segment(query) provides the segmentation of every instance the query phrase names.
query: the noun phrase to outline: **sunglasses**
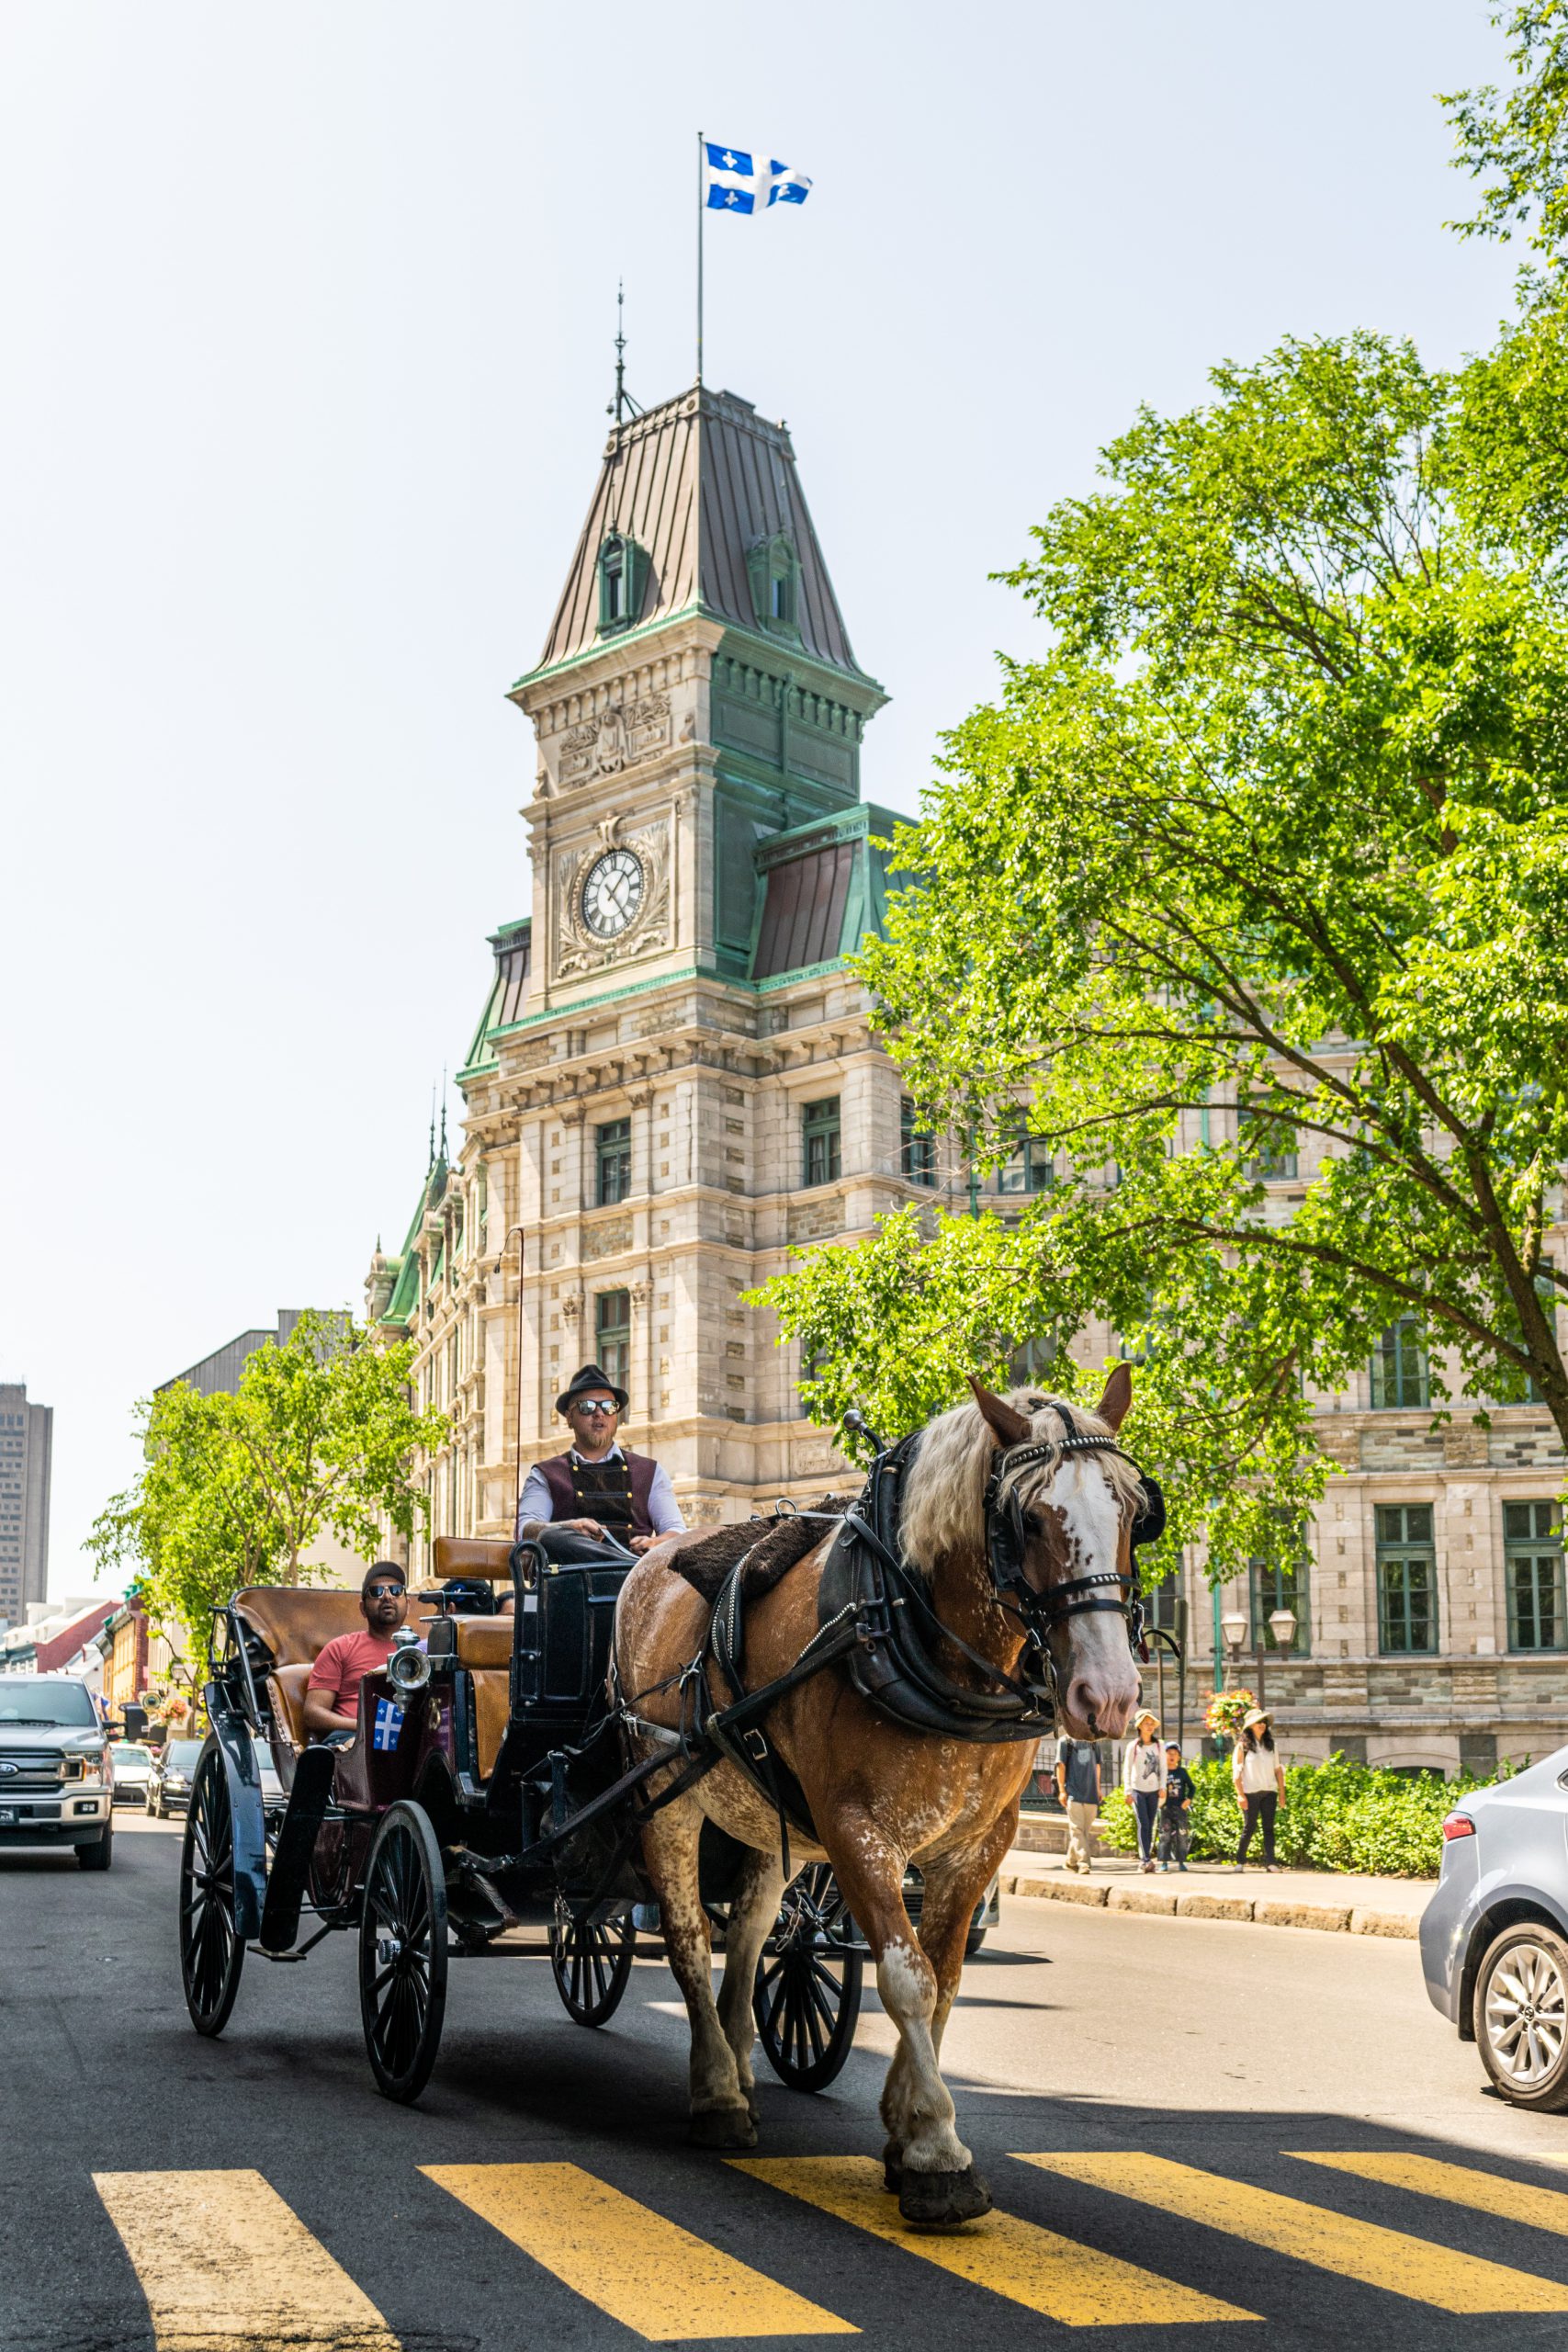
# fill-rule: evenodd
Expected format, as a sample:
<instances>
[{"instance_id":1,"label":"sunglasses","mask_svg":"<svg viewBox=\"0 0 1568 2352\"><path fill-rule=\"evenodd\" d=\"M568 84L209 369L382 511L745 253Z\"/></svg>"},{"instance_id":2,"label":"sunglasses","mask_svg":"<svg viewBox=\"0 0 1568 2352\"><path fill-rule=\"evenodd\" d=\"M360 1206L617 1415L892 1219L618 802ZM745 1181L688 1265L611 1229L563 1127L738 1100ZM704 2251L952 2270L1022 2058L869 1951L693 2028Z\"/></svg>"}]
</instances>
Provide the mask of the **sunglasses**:
<instances>
[{"instance_id":1,"label":"sunglasses","mask_svg":"<svg viewBox=\"0 0 1568 2352\"><path fill-rule=\"evenodd\" d=\"M612 1400L592 1400L579 1403L574 1409L580 1413L594 1416L607 1416L615 1413L619 1409Z\"/></svg>"},{"instance_id":2,"label":"sunglasses","mask_svg":"<svg viewBox=\"0 0 1568 2352\"><path fill-rule=\"evenodd\" d=\"M376 1600L391 1597L400 1597L404 1589L400 1583L386 1583L382 1582L367 1588L365 1597Z\"/></svg>"}]
</instances>

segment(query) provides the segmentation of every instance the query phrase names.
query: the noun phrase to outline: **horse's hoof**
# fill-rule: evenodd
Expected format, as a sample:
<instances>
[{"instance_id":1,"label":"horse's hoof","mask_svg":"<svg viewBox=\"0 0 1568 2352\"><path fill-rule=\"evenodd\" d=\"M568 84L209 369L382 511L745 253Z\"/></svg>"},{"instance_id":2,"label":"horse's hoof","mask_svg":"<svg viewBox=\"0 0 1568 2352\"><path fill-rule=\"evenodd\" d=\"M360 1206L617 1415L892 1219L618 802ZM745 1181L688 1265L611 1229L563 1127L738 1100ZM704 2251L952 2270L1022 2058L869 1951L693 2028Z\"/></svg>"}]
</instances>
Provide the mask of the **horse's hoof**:
<instances>
[{"instance_id":1,"label":"horse's hoof","mask_svg":"<svg viewBox=\"0 0 1568 2352\"><path fill-rule=\"evenodd\" d=\"M898 2189L900 2217L911 2227L942 2230L954 2229L987 2213L992 2207L992 2197L987 2186L972 2165L964 2172L916 2172L903 2167Z\"/></svg>"},{"instance_id":2,"label":"horse's hoof","mask_svg":"<svg viewBox=\"0 0 1568 2352\"><path fill-rule=\"evenodd\" d=\"M744 2106L701 2110L691 2114L688 2139L695 2146L722 2150L751 2148L756 2144L757 2135L751 2116Z\"/></svg>"},{"instance_id":3,"label":"horse's hoof","mask_svg":"<svg viewBox=\"0 0 1568 2352\"><path fill-rule=\"evenodd\" d=\"M890 2141L885 2146L883 2154L884 2174L883 2186L886 2192L897 2195L901 2192L904 2177L901 2145Z\"/></svg>"}]
</instances>

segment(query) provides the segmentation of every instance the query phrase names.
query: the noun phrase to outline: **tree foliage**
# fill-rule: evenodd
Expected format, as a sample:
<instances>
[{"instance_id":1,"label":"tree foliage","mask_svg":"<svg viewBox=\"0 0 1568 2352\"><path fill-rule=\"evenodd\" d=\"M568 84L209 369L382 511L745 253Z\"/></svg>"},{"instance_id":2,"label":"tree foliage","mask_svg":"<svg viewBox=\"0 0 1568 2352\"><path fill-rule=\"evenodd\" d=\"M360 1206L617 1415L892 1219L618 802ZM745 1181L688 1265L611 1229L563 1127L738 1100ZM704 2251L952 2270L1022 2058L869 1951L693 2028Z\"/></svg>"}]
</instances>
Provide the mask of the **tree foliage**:
<instances>
[{"instance_id":1,"label":"tree foliage","mask_svg":"<svg viewBox=\"0 0 1568 2352\"><path fill-rule=\"evenodd\" d=\"M412 1344L380 1349L347 1319L306 1313L282 1345L268 1341L247 1362L235 1393L206 1396L179 1382L136 1407L146 1462L132 1486L105 1505L87 1541L101 1575L133 1568L147 1615L164 1630L179 1624L201 1645L213 1609L243 1585L297 1581L311 1573L303 1556L327 1529L367 1560L374 1555L385 1521L408 1536L427 1503L408 1475L412 1454L441 1444L447 1430L445 1415L412 1410L407 1391Z\"/></svg>"},{"instance_id":2,"label":"tree foliage","mask_svg":"<svg viewBox=\"0 0 1568 2352\"><path fill-rule=\"evenodd\" d=\"M1311 1396L1340 1392L1401 1318L1427 1352L1437 1408L1542 1397L1568 1444L1568 1386L1555 1308L1568 1284L1548 1245L1568 1142L1568 616L1563 594L1568 350L1561 308L1539 300L1487 354L1454 372L1429 370L1408 344L1370 334L1287 342L1255 364L1217 367L1207 402L1174 418L1145 409L1102 456L1103 490L1057 505L1009 579L1050 629L1040 659L1004 661L1000 695L950 734L920 826L899 831L896 863L916 876L862 960L888 1043L923 1114L997 1165L1015 1144L1019 1106L1052 1151L1055 1184L1008 1221L898 1213L860 1248L822 1250L765 1293L816 1371L815 1410L837 1420L852 1394L907 1427L1031 1339L1039 1377L1082 1394L1087 1327L1103 1318L1142 1359L1128 1442L1168 1480L1176 1538L1207 1537L1212 1575L1293 1552L1301 1513L1327 1474L1312 1443Z\"/></svg>"}]
</instances>

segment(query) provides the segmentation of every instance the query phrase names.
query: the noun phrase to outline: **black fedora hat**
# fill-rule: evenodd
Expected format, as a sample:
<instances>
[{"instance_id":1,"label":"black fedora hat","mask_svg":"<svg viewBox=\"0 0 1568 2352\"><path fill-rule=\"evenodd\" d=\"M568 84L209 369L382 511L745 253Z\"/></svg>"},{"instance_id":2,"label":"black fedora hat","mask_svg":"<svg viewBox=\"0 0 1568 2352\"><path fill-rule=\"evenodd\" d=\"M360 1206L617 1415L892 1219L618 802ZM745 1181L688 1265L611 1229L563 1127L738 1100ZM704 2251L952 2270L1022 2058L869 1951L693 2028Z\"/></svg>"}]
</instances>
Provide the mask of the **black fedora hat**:
<instances>
[{"instance_id":1,"label":"black fedora hat","mask_svg":"<svg viewBox=\"0 0 1568 2352\"><path fill-rule=\"evenodd\" d=\"M597 1363L588 1363L578 1371L568 1386L556 1399L556 1411L564 1414L577 1398L585 1394L599 1391L607 1391L614 1398L618 1409L625 1409L629 1400L628 1392L613 1382Z\"/></svg>"}]
</instances>

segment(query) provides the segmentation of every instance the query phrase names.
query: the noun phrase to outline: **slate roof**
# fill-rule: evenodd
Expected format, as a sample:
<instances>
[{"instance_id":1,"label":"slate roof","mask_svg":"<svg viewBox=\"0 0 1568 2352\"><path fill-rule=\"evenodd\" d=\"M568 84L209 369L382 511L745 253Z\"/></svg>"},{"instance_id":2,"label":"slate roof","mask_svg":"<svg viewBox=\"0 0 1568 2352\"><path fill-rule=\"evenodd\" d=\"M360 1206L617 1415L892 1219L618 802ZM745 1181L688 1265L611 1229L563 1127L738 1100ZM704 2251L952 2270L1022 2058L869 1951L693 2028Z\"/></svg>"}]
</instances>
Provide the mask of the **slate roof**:
<instances>
[{"instance_id":1,"label":"slate roof","mask_svg":"<svg viewBox=\"0 0 1568 2352\"><path fill-rule=\"evenodd\" d=\"M747 565L748 549L783 530L790 533L800 566L797 619L801 652L858 679L862 679L805 499L789 435L739 395L698 386L612 430L585 526L538 667L545 671L595 644L599 628L598 551L615 530L635 539L649 558L650 576L635 625L639 629L693 608L751 631L757 628Z\"/></svg>"},{"instance_id":2,"label":"slate roof","mask_svg":"<svg viewBox=\"0 0 1568 2352\"><path fill-rule=\"evenodd\" d=\"M778 980L809 967L835 962L856 952L868 933L883 932L888 891L904 878L890 867L891 852L877 846L877 840L891 841L897 818L868 803L860 805L769 839L755 853L764 888L750 977L753 981Z\"/></svg>"}]
</instances>

